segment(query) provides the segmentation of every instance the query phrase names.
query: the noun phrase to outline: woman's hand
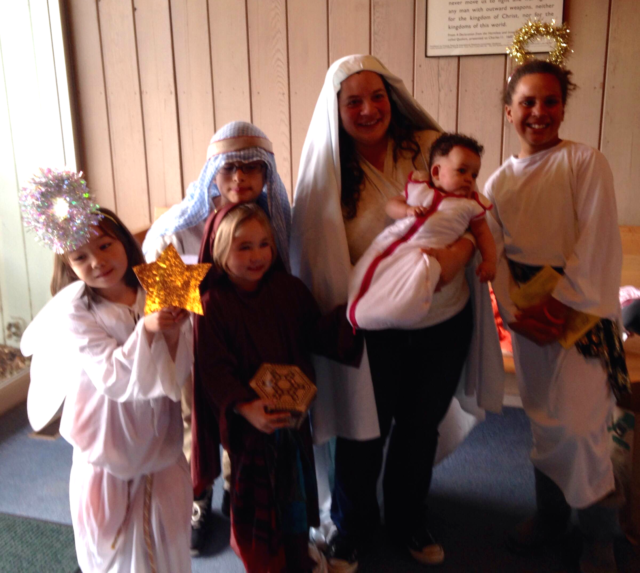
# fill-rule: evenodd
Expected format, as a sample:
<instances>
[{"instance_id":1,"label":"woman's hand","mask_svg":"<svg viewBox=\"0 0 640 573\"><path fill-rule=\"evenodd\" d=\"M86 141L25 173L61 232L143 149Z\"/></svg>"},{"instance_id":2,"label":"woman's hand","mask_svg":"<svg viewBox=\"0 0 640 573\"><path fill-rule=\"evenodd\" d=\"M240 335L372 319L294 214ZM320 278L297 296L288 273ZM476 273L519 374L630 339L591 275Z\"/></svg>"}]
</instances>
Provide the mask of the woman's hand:
<instances>
[{"instance_id":1,"label":"woman's hand","mask_svg":"<svg viewBox=\"0 0 640 573\"><path fill-rule=\"evenodd\" d=\"M460 238L454 243L445 248L435 249L421 249L424 253L435 258L441 266L441 272L439 281L435 291L437 292L444 286L453 280L454 277L464 268L471 258L475 249L473 242L466 238Z\"/></svg>"},{"instance_id":2,"label":"woman's hand","mask_svg":"<svg viewBox=\"0 0 640 573\"><path fill-rule=\"evenodd\" d=\"M284 428L288 428L292 426L292 418L290 414L286 412L267 412L266 409L272 405L268 402L262 399L258 399L253 401L240 403L236 405L235 410L242 416L252 425L260 431L267 434L271 434L278 429Z\"/></svg>"}]
</instances>

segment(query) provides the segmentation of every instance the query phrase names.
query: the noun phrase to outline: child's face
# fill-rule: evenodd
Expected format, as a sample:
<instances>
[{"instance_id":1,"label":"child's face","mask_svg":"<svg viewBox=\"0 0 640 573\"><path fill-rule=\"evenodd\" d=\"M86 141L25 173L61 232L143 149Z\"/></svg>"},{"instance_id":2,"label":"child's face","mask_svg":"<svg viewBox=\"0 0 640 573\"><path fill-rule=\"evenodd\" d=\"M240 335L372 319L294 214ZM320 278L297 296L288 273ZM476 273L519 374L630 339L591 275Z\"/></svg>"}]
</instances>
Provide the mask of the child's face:
<instances>
[{"instance_id":1,"label":"child's face","mask_svg":"<svg viewBox=\"0 0 640 573\"><path fill-rule=\"evenodd\" d=\"M255 290L272 263L273 255L269 234L260 221L251 219L241 225L233 238L229 254L226 261L226 269L231 281L244 290Z\"/></svg>"},{"instance_id":2,"label":"child's face","mask_svg":"<svg viewBox=\"0 0 640 573\"><path fill-rule=\"evenodd\" d=\"M481 165L481 159L476 153L462 146L454 146L447 156L437 156L431 169L431 175L433 183L436 187L444 191L467 195L476 190L476 180L478 176Z\"/></svg>"},{"instance_id":3,"label":"child's face","mask_svg":"<svg viewBox=\"0 0 640 573\"><path fill-rule=\"evenodd\" d=\"M70 267L80 279L102 296L109 299L110 291L121 288L128 265L128 261L125 249L122 243L116 239L106 234L100 229L95 236L89 243L67 255Z\"/></svg>"},{"instance_id":4,"label":"child's face","mask_svg":"<svg viewBox=\"0 0 640 573\"><path fill-rule=\"evenodd\" d=\"M264 185L264 176L266 168L265 164L261 161L255 161L253 162L232 162L226 163L219 168L215 178L216 183L223 199L222 204L231 203L247 203L256 201L260 194Z\"/></svg>"},{"instance_id":5,"label":"child's face","mask_svg":"<svg viewBox=\"0 0 640 573\"><path fill-rule=\"evenodd\" d=\"M520 79L514 91L512 98L512 104L505 106L508 121L513 124L520 139L522 150L519 157L525 157L552 147L560 141L558 134L559 128L564 118L564 108L560 83L555 76L548 74L529 74Z\"/></svg>"}]
</instances>

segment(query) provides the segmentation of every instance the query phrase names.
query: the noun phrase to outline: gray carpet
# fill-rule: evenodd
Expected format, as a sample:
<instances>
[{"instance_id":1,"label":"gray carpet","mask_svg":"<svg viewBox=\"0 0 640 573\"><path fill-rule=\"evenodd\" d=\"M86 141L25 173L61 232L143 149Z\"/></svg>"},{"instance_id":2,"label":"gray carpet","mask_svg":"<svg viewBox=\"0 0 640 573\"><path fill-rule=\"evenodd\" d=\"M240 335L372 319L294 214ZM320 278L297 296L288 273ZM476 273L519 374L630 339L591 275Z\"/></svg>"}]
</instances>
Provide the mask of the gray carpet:
<instances>
[{"instance_id":1,"label":"gray carpet","mask_svg":"<svg viewBox=\"0 0 640 573\"><path fill-rule=\"evenodd\" d=\"M447 556L445 564L437 568L438 573L461 572L521 573L574 572L576 545L551 547L532 558L516 557L507 552L504 546L505 533L535 509L533 474L528 458L531 442L529 426L522 410L506 408L503 415L489 415L487 421L476 428L461 447L435 469L430 506L433 529L443 543ZM21 405L0 419L0 512L17 514L65 524L70 524L68 501L68 479L71 462L71 448L62 438L52 442L30 439L25 410ZM202 556L192 560L194 573L216 572L233 573L244 571L242 565L229 547L229 522L218 512L221 500L221 486L218 482L214 491L214 533ZM414 562L403 549L392 545L381 530L372 543L370 553L362 559L360 570L366 573L426 572L425 568ZM621 573L640 573L640 560L626 540L620 539L615 545Z\"/></svg>"},{"instance_id":2,"label":"gray carpet","mask_svg":"<svg viewBox=\"0 0 640 573\"><path fill-rule=\"evenodd\" d=\"M79 572L75 551L73 531L70 526L17 516L0 513L0 573L75 573Z\"/></svg>"}]
</instances>

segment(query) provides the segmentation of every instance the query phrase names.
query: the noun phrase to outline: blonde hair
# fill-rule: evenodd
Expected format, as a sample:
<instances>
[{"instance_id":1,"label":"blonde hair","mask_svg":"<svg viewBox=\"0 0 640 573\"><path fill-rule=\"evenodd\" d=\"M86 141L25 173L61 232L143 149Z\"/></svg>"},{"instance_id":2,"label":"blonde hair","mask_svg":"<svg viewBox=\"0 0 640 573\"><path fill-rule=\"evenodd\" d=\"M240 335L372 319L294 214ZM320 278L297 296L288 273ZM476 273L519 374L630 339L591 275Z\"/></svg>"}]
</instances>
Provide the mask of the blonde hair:
<instances>
[{"instance_id":1,"label":"blonde hair","mask_svg":"<svg viewBox=\"0 0 640 573\"><path fill-rule=\"evenodd\" d=\"M268 217L264 211L255 203L248 203L246 204L239 204L228 212L221 221L215 236L212 251L212 255L214 263L218 269L226 273L227 269L226 263L230 252L233 240L242 226L247 222L251 220L257 220L266 232L272 253L272 262L276 259L277 253L273 231Z\"/></svg>"}]
</instances>

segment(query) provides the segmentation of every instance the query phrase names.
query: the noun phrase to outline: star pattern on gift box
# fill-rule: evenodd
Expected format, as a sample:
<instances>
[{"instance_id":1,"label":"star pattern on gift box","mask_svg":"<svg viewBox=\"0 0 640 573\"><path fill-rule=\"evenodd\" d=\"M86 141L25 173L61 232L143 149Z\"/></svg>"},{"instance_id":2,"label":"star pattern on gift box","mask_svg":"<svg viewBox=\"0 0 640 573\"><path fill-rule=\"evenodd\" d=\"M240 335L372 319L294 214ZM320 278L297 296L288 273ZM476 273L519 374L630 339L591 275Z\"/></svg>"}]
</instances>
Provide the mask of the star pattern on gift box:
<instances>
[{"instance_id":1,"label":"star pattern on gift box","mask_svg":"<svg viewBox=\"0 0 640 573\"><path fill-rule=\"evenodd\" d=\"M184 263L173 245L169 245L155 262L136 266L133 269L147 295L145 307L145 314L150 314L168 306L175 306L202 315L203 313L199 287L212 264L198 264L188 265Z\"/></svg>"}]
</instances>

